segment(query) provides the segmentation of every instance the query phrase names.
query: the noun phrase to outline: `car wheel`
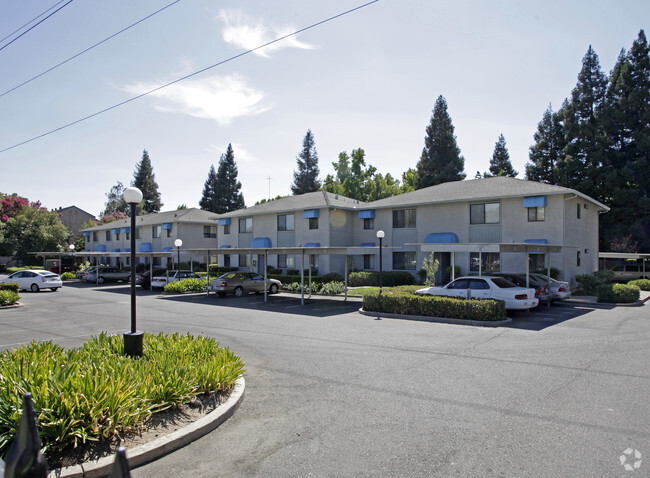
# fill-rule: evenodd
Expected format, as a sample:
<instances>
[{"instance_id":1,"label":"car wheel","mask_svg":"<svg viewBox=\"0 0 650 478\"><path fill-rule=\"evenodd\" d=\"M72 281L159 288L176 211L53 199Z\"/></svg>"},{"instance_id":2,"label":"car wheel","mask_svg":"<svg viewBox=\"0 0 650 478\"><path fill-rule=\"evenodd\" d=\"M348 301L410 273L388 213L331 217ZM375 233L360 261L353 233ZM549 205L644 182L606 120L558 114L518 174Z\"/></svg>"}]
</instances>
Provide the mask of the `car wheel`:
<instances>
[{"instance_id":1,"label":"car wheel","mask_svg":"<svg viewBox=\"0 0 650 478\"><path fill-rule=\"evenodd\" d=\"M97 283L101 284L105 283L103 282L105 281L103 277L99 277L97 280Z\"/></svg>"},{"instance_id":2,"label":"car wheel","mask_svg":"<svg viewBox=\"0 0 650 478\"><path fill-rule=\"evenodd\" d=\"M221 297L223 297L227 294L224 292L217 292L217 295Z\"/></svg>"},{"instance_id":3,"label":"car wheel","mask_svg":"<svg viewBox=\"0 0 650 478\"><path fill-rule=\"evenodd\" d=\"M236 287L233 293L235 297L242 297L244 293L243 288L241 287Z\"/></svg>"},{"instance_id":4,"label":"car wheel","mask_svg":"<svg viewBox=\"0 0 650 478\"><path fill-rule=\"evenodd\" d=\"M278 293L278 285L276 284L271 284L270 289L269 287L269 292L272 294L274 294Z\"/></svg>"},{"instance_id":5,"label":"car wheel","mask_svg":"<svg viewBox=\"0 0 650 478\"><path fill-rule=\"evenodd\" d=\"M53 293L54 292L58 291L58 289L60 288L56 287L51 289Z\"/></svg>"},{"instance_id":6,"label":"car wheel","mask_svg":"<svg viewBox=\"0 0 650 478\"><path fill-rule=\"evenodd\" d=\"M40 290L39 286L36 284L32 284L30 288L31 291L34 292L39 292Z\"/></svg>"}]
</instances>

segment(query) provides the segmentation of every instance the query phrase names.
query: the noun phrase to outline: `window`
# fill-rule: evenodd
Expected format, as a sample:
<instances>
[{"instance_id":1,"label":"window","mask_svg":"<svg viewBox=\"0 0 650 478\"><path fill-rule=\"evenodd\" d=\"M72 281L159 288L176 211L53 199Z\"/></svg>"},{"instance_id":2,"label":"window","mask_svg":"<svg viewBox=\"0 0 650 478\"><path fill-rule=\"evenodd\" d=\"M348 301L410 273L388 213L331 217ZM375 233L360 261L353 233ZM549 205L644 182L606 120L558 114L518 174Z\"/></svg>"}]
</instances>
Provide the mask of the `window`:
<instances>
[{"instance_id":1,"label":"window","mask_svg":"<svg viewBox=\"0 0 650 478\"><path fill-rule=\"evenodd\" d=\"M364 218L364 221L363 226L364 230L370 230L374 229L374 218Z\"/></svg>"},{"instance_id":2,"label":"window","mask_svg":"<svg viewBox=\"0 0 650 478\"><path fill-rule=\"evenodd\" d=\"M167 229L166 232L166 237L172 237L172 231L171 229Z\"/></svg>"},{"instance_id":3,"label":"window","mask_svg":"<svg viewBox=\"0 0 650 478\"><path fill-rule=\"evenodd\" d=\"M159 238L161 234L162 226L158 225L159 226L152 226L152 238Z\"/></svg>"},{"instance_id":4,"label":"window","mask_svg":"<svg viewBox=\"0 0 650 478\"><path fill-rule=\"evenodd\" d=\"M240 254L239 257L239 267L247 267L249 266L248 255L244 254Z\"/></svg>"},{"instance_id":5,"label":"window","mask_svg":"<svg viewBox=\"0 0 650 478\"><path fill-rule=\"evenodd\" d=\"M500 208L500 203L486 203L484 204L474 204L470 205L470 224L499 224Z\"/></svg>"},{"instance_id":6,"label":"window","mask_svg":"<svg viewBox=\"0 0 650 478\"><path fill-rule=\"evenodd\" d=\"M317 230L319 227L319 218L309 218L309 229L312 230Z\"/></svg>"},{"instance_id":7,"label":"window","mask_svg":"<svg viewBox=\"0 0 650 478\"><path fill-rule=\"evenodd\" d=\"M118 232L116 233L115 234L115 239L117 242L120 238L120 233Z\"/></svg>"},{"instance_id":8,"label":"window","mask_svg":"<svg viewBox=\"0 0 650 478\"><path fill-rule=\"evenodd\" d=\"M224 254L224 267L231 267L231 256L228 254Z\"/></svg>"},{"instance_id":9,"label":"window","mask_svg":"<svg viewBox=\"0 0 650 478\"><path fill-rule=\"evenodd\" d=\"M252 233L253 231L253 222L252 218L247 218L243 219L239 219L239 233Z\"/></svg>"},{"instance_id":10,"label":"window","mask_svg":"<svg viewBox=\"0 0 650 478\"><path fill-rule=\"evenodd\" d=\"M363 257L363 269L366 270L374 270L375 260L375 255L373 254L364 254Z\"/></svg>"},{"instance_id":11,"label":"window","mask_svg":"<svg viewBox=\"0 0 650 478\"><path fill-rule=\"evenodd\" d=\"M542 273L546 274L546 269L545 254L529 254L529 271L532 272Z\"/></svg>"},{"instance_id":12,"label":"window","mask_svg":"<svg viewBox=\"0 0 650 478\"><path fill-rule=\"evenodd\" d=\"M528 209L528 222L540 222L545 220L545 208L543 207L531 207L526 209Z\"/></svg>"},{"instance_id":13,"label":"window","mask_svg":"<svg viewBox=\"0 0 650 478\"><path fill-rule=\"evenodd\" d=\"M277 215L277 223L278 231L294 231L294 214L288 214L286 215Z\"/></svg>"},{"instance_id":14,"label":"window","mask_svg":"<svg viewBox=\"0 0 650 478\"><path fill-rule=\"evenodd\" d=\"M126 240L130 240L130 233L125 233L125 238Z\"/></svg>"},{"instance_id":15,"label":"window","mask_svg":"<svg viewBox=\"0 0 650 478\"><path fill-rule=\"evenodd\" d=\"M480 253L481 255L479 260L479 252L471 252L470 255L470 271L475 272L479 272L479 268L483 272L496 272L500 271L500 253L486 252Z\"/></svg>"},{"instance_id":16,"label":"window","mask_svg":"<svg viewBox=\"0 0 650 478\"><path fill-rule=\"evenodd\" d=\"M110 241L111 239L111 232L109 231L105 231L105 239L106 241Z\"/></svg>"},{"instance_id":17,"label":"window","mask_svg":"<svg viewBox=\"0 0 650 478\"><path fill-rule=\"evenodd\" d=\"M407 252L393 252L393 270L416 270L416 252L412 251Z\"/></svg>"},{"instance_id":18,"label":"window","mask_svg":"<svg viewBox=\"0 0 650 478\"><path fill-rule=\"evenodd\" d=\"M224 233L225 235L229 235L230 233L230 225L228 224L229 225L224 225Z\"/></svg>"},{"instance_id":19,"label":"window","mask_svg":"<svg viewBox=\"0 0 650 478\"><path fill-rule=\"evenodd\" d=\"M96 232L93 232L93 241L96 242L98 241L98 232L94 231Z\"/></svg>"},{"instance_id":20,"label":"window","mask_svg":"<svg viewBox=\"0 0 650 478\"><path fill-rule=\"evenodd\" d=\"M581 206L579 202L576 206L577 206L577 219L581 219Z\"/></svg>"},{"instance_id":21,"label":"window","mask_svg":"<svg viewBox=\"0 0 650 478\"><path fill-rule=\"evenodd\" d=\"M581 251L577 251L577 266L580 267L581 265Z\"/></svg>"},{"instance_id":22,"label":"window","mask_svg":"<svg viewBox=\"0 0 650 478\"><path fill-rule=\"evenodd\" d=\"M416 209L405 209L403 210L393 210L393 228L416 228Z\"/></svg>"},{"instance_id":23,"label":"window","mask_svg":"<svg viewBox=\"0 0 650 478\"><path fill-rule=\"evenodd\" d=\"M140 228L136 228L135 231L135 238L136 240L140 239Z\"/></svg>"},{"instance_id":24,"label":"window","mask_svg":"<svg viewBox=\"0 0 650 478\"><path fill-rule=\"evenodd\" d=\"M161 258L159 257L153 257L153 265L156 266L161 266Z\"/></svg>"},{"instance_id":25,"label":"window","mask_svg":"<svg viewBox=\"0 0 650 478\"><path fill-rule=\"evenodd\" d=\"M292 255L280 254L278 256L278 268L283 269L291 269L295 268L295 256Z\"/></svg>"},{"instance_id":26,"label":"window","mask_svg":"<svg viewBox=\"0 0 650 478\"><path fill-rule=\"evenodd\" d=\"M203 235L204 238L216 238L217 236L217 226L204 226L204 230Z\"/></svg>"},{"instance_id":27,"label":"window","mask_svg":"<svg viewBox=\"0 0 650 478\"><path fill-rule=\"evenodd\" d=\"M90 242L90 236L88 235L89 236L84 236L84 239L86 243L89 242Z\"/></svg>"}]
</instances>

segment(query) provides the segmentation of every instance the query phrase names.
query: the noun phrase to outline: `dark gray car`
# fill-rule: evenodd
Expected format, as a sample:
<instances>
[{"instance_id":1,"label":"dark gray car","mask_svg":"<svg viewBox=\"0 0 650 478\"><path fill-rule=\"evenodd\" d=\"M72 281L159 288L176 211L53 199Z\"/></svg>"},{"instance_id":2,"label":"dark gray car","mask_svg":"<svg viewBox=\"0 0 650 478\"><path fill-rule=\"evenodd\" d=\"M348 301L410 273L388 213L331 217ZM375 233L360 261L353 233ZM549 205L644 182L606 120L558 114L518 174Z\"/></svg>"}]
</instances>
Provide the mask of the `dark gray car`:
<instances>
[{"instance_id":1,"label":"dark gray car","mask_svg":"<svg viewBox=\"0 0 650 478\"><path fill-rule=\"evenodd\" d=\"M231 293L237 297L242 297L245 293L256 292L264 292L265 288L265 283L264 276L256 273L246 272L229 272L211 281L208 287L208 292L216 292L219 296L223 296L227 294ZM273 279L267 279L268 288L268 292L272 294L276 293L281 289L282 285L280 281Z\"/></svg>"},{"instance_id":2,"label":"dark gray car","mask_svg":"<svg viewBox=\"0 0 650 478\"><path fill-rule=\"evenodd\" d=\"M526 283L526 274L518 273L513 273L493 272L486 275L502 277L521 287L529 287L535 289L535 297L540 301L538 306L551 304L550 303L552 296L550 289L547 282L543 282L529 274L528 286Z\"/></svg>"}]
</instances>

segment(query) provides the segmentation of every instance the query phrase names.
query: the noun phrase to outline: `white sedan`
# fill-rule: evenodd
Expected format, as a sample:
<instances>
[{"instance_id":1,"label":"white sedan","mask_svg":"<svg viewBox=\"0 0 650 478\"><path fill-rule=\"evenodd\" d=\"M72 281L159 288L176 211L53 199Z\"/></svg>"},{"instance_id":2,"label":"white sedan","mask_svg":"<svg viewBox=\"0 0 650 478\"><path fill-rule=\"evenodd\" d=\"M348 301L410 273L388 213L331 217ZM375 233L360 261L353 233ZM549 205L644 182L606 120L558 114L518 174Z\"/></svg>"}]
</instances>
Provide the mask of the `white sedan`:
<instances>
[{"instance_id":1,"label":"white sedan","mask_svg":"<svg viewBox=\"0 0 650 478\"><path fill-rule=\"evenodd\" d=\"M30 290L37 293L41 289L49 289L55 291L62 287L62 281L59 275L46 270L22 270L14 273L5 278L0 279L0 282L5 283L18 283L20 290Z\"/></svg>"},{"instance_id":2,"label":"white sedan","mask_svg":"<svg viewBox=\"0 0 650 478\"><path fill-rule=\"evenodd\" d=\"M505 309L526 310L538 306L538 300L535 296L535 289L530 288L520 287L505 279L498 277L488 277L481 276L477 277L462 277L457 279L442 287L432 287L416 290L416 294L454 297L468 299L466 298L481 299L495 299L505 301Z\"/></svg>"}]
</instances>

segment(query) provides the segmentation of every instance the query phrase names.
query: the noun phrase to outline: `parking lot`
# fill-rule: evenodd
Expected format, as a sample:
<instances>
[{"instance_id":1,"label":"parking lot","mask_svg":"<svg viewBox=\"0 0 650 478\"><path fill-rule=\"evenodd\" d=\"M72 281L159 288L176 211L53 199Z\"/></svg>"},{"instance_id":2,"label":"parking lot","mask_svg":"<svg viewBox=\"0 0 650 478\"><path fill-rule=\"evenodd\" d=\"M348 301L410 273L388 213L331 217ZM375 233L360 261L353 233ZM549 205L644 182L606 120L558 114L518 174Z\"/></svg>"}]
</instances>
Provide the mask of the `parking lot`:
<instances>
[{"instance_id":1,"label":"parking lot","mask_svg":"<svg viewBox=\"0 0 650 478\"><path fill-rule=\"evenodd\" d=\"M133 477L210 476L547 476L628 476L619 458L628 447L643 453L643 462L634 476L650 476L650 338L650 315L647 307L617 307L588 304L564 304L516 315L508 325L494 328L451 325L359 315L360 300L314 299L301 306L299 295L275 294L265 303L262 294L240 298L193 295L173 296L138 290L138 328L149 332L187 332L212 336L241 356L246 364L246 398L234 416L214 432L182 449L131 472ZM66 284L59 292L21 293L23 307L0 311L0 349L7 349L35 340L51 340L66 347L79 345L89 336L104 331L120 333L130 325L129 287L125 284L94 285Z\"/></svg>"}]
</instances>

